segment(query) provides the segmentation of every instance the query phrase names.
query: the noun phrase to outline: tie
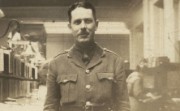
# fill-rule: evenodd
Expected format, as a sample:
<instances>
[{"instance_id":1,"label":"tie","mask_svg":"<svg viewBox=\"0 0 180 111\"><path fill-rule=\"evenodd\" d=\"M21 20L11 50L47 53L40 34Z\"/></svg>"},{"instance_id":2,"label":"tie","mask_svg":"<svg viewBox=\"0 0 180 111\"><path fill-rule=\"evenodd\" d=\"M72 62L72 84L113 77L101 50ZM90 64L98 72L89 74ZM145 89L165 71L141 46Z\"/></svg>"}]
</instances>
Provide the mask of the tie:
<instances>
[{"instance_id":1,"label":"tie","mask_svg":"<svg viewBox=\"0 0 180 111\"><path fill-rule=\"evenodd\" d=\"M88 55L87 54L83 54L82 60L84 64L85 63L86 66L90 61L90 59Z\"/></svg>"}]
</instances>

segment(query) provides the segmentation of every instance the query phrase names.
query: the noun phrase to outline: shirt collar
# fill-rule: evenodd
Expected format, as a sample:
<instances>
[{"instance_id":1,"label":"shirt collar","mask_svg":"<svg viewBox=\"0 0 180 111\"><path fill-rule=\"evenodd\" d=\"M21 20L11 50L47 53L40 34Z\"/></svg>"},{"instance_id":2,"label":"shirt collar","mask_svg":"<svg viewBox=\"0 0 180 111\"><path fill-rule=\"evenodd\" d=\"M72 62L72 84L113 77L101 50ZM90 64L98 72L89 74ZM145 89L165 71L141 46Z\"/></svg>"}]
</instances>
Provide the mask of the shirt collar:
<instances>
[{"instance_id":1,"label":"shirt collar","mask_svg":"<svg viewBox=\"0 0 180 111\"><path fill-rule=\"evenodd\" d=\"M71 58L75 56L82 57L82 53L81 53L78 51L76 50L80 50L76 47L75 43L70 49L66 50L68 52L67 55L70 59ZM94 56L98 56L103 57L105 56L105 52L104 48L103 48L96 43L94 43L94 45L92 49L94 52ZM89 49L90 51L90 48Z\"/></svg>"}]
</instances>

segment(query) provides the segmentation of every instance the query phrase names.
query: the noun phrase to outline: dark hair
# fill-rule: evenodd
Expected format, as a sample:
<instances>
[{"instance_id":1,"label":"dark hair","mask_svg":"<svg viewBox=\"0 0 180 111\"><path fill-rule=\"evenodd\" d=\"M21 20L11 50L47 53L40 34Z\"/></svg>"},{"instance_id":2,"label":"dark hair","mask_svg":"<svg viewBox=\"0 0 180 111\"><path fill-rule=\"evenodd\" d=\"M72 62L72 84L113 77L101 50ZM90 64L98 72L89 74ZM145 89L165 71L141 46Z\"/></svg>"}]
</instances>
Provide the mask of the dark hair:
<instances>
[{"instance_id":1,"label":"dark hair","mask_svg":"<svg viewBox=\"0 0 180 111\"><path fill-rule=\"evenodd\" d=\"M141 69L140 64L143 63L148 63L148 60L144 58L142 59L141 59L139 63L136 67L136 71L140 71Z\"/></svg>"},{"instance_id":2,"label":"dark hair","mask_svg":"<svg viewBox=\"0 0 180 111\"><path fill-rule=\"evenodd\" d=\"M72 17L71 12L78 7L82 7L87 9L91 9L95 20L96 20L96 12L95 8L91 3L87 1L82 1L84 2L76 2L72 5L69 7L68 12L68 18L70 23Z\"/></svg>"},{"instance_id":3,"label":"dark hair","mask_svg":"<svg viewBox=\"0 0 180 111\"><path fill-rule=\"evenodd\" d=\"M9 27L12 27L16 25L17 27L15 28L19 30L17 30L19 33L20 29L20 22L18 20L14 19L12 19L9 23Z\"/></svg>"}]
</instances>

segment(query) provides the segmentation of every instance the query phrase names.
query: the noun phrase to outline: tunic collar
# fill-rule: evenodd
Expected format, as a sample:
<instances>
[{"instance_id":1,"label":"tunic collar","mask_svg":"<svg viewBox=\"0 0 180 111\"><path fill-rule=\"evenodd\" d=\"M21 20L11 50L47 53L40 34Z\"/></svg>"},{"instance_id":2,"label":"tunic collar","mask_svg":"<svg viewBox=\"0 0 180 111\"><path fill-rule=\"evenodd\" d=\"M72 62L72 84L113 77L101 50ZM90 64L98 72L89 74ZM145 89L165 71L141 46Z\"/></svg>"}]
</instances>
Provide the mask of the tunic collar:
<instances>
[{"instance_id":1,"label":"tunic collar","mask_svg":"<svg viewBox=\"0 0 180 111\"><path fill-rule=\"evenodd\" d=\"M68 51L67 55L72 61L74 63L79 66L83 68L90 68L96 65L101 62L101 58L104 57L105 53L103 49L103 47L102 49L99 45L98 46L95 42L93 46L90 47L93 47L88 49L88 50L90 54L93 54L89 63L87 66L83 63L82 58L83 55L80 50L82 49L79 49L75 46L77 45L73 45Z\"/></svg>"}]
</instances>

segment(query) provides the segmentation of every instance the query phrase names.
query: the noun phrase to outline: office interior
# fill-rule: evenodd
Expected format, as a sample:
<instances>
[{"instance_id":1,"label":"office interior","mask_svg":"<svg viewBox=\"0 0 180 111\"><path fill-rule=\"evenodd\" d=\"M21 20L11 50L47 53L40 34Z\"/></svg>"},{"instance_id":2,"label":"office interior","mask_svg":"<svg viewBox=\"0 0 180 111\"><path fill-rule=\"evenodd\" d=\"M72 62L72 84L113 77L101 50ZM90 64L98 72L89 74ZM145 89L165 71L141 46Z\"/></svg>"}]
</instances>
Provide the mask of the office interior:
<instances>
[{"instance_id":1,"label":"office interior","mask_svg":"<svg viewBox=\"0 0 180 111\"><path fill-rule=\"evenodd\" d=\"M157 101L148 104L146 109L149 110L158 103L158 104L153 111L177 111L180 107L180 87L179 89L180 70L180 0L88 0L96 7L99 24L95 39L101 46L112 50L122 57L126 66L126 73L127 77L134 71L139 63L139 61L145 58L148 62L148 68L147 73L150 75L144 76L144 82L143 86ZM69 5L76 1L76 0L33 0L28 1L22 0L0 0L0 8L5 16L0 19L0 36L1 56L0 56L2 63L0 67L0 76L1 90L0 99L3 103L7 98L13 101L20 97L24 97L39 89L39 85L43 85L47 84L44 81L40 84L38 80L44 78L39 77L39 71L42 65L46 63L61 52L71 47L74 42L74 40L67 26L68 22L67 11ZM4 68L7 66L14 67L9 63L4 62L4 60L9 60L11 51L7 51L3 51L7 44L8 39L6 33L9 26L8 26L11 20L19 21L20 25L20 35L29 38L27 43L21 43L28 45L22 48L26 52L28 46L32 46L37 47L39 44L41 48L36 52L41 55L36 56L36 64L32 66L32 64L27 64L19 69L15 66L16 70ZM136 101L130 98L131 105L139 106ZM157 92L159 96L154 96L152 92ZM19 61L20 66L26 62ZM9 88L4 88L6 84L9 84ZM11 74L15 71L15 75ZM4 52L5 52L6 56L4 56ZM29 57L26 53L26 57ZM21 92L20 89L24 89ZM145 104L144 102L139 104ZM132 111L136 111L134 108ZM77 0L78 1L84 1L82 0ZM163 99L159 101L162 97Z\"/></svg>"}]
</instances>

